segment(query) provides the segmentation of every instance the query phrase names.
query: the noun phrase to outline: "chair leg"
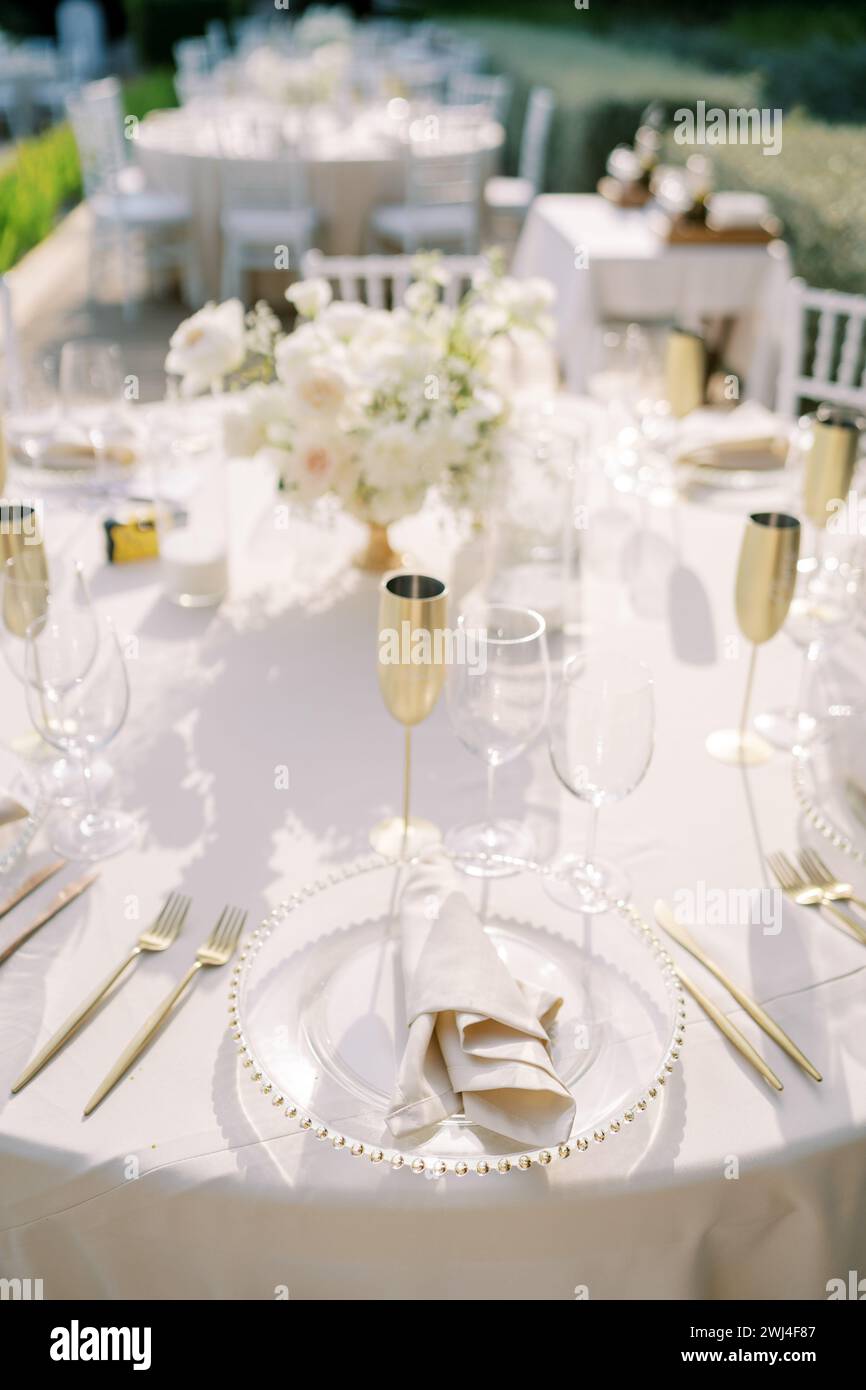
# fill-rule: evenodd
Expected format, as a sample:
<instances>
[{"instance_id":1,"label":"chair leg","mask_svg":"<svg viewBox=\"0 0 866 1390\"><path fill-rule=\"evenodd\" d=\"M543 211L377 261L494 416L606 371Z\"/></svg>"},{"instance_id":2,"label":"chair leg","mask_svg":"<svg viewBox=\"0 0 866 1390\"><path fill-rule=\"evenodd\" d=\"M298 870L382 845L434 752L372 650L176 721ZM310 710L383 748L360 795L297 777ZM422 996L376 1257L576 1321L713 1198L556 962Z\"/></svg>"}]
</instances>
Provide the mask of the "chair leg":
<instances>
[{"instance_id":1,"label":"chair leg","mask_svg":"<svg viewBox=\"0 0 866 1390\"><path fill-rule=\"evenodd\" d=\"M222 300L240 296L241 266L241 255L239 246L232 239L224 238L220 292Z\"/></svg>"}]
</instances>

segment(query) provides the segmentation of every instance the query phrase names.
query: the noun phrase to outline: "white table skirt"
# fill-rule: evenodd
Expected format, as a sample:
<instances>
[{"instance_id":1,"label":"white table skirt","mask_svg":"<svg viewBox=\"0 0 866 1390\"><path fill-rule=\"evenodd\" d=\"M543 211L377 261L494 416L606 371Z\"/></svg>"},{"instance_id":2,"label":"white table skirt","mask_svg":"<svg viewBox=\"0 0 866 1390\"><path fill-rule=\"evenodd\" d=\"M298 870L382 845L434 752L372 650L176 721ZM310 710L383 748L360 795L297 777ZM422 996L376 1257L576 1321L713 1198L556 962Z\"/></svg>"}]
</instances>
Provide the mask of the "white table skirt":
<instances>
[{"instance_id":1,"label":"white table skirt","mask_svg":"<svg viewBox=\"0 0 866 1390\"><path fill-rule=\"evenodd\" d=\"M699 327L702 318L729 317L750 321L740 335L738 368L745 373L748 396L773 407L783 295L791 271L787 249L781 241L765 246L669 246L655 233L643 209L618 209L598 195L545 195L534 200L515 253L513 272L521 276L546 276L556 287L557 342L568 388L574 391L585 391L592 364L597 328L606 320L677 320L687 327Z\"/></svg>"},{"instance_id":2,"label":"white table skirt","mask_svg":"<svg viewBox=\"0 0 866 1390\"><path fill-rule=\"evenodd\" d=\"M832 925L786 903L778 936L741 926L695 928L695 935L763 1002L825 1074L819 1087L776 1050L697 964L688 968L769 1059L786 1085L780 1097L759 1081L691 1003L682 1058L655 1110L587 1152L531 1171L431 1181L331 1149L274 1110L241 1070L226 1024L228 971L206 972L177 1018L98 1111L83 1122L81 1105L141 1020L186 966L224 901L247 905L253 922L302 883L366 850L366 830L399 796L401 735L380 704L375 671L376 583L347 566L360 535L354 522L275 529L272 480L250 464L234 465L233 597L216 613L178 611L161 600L153 569L99 567L96 519L48 505L48 542L87 556L97 599L131 638L132 710L127 731L111 751L123 773L123 795L148 823L144 846L105 863L100 883L0 969L0 1277L43 1278L46 1297L147 1298L315 1298L634 1298L825 1298L827 1280L866 1266L866 1045L862 1021L866 952ZM592 567L585 588L588 620L653 665L657 688L657 744L651 771L636 793L601 816L600 850L626 859L641 910L679 890L762 886L759 846L795 848L799 826L787 757L745 774L708 759L703 737L737 718L747 654L734 646L733 571L747 497L717 505L642 510L595 484L588 525L607 562L627 534L635 567L630 588ZM124 950L172 887L192 894L195 917L171 953L141 962L136 976L80 1037L16 1098L8 1085L82 994ZM442 702L415 737L415 809L446 826L483 805L483 770L451 733ZM528 816L543 856L584 836L583 811L559 789L542 745L501 773L502 808ZM779 704L794 690L799 654L784 636L760 653L756 706ZM396 529L429 573L448 570L442 528L425 515ZM694 629L699 608L667 612L668 583L685 566L705 593L710 617ZM9 737L27 726L22 691L8 674L0 681L3 727ZM1 942L54 890L48 885L0 925ZM290 790L275 790L274 768L290 767ZM631 529L643 515L648 528L641 553Z\"/></svg>"},{"instance_id":3,"label":"white table skirt","mask_svg":"<svg viewBox=\"0 0 866 1390\"><path fill-rule=\"evenodd\" d=\"M396 148L378 137L356 141L337 133L329 138L324 149L305 161L310 203L320 219L314 245L328 255L357 255L372 249L366 242L372 211L379 205L402 202L405 197L405 165ZM207 297L219 298L221 254L220 214L222 205L221 172L228 164L250 162L196 148L190 135L187 144L177 132L182 113L163 113L142 123L136 147L139 161L148 179L156 186L185 195L193 204L193 235L197 261ZM481 185L497 171L505 134L501 127L492 122L479 133L482 151ZM279 187L284 163L278 158L260 161L271 167L273 187Z\"/></svg>"}]
</instances>

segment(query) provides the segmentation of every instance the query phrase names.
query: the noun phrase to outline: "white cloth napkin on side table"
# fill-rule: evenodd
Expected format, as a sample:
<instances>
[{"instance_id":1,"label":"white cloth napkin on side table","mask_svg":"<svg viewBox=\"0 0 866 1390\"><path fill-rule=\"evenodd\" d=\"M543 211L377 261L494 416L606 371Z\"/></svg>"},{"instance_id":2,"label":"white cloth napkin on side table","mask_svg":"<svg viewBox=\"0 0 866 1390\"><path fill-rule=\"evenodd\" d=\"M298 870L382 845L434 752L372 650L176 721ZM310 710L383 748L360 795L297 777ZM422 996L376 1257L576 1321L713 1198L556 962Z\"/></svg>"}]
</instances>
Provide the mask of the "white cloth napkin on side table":
<instances>
[{"instance_id":1,"label":"white cloth napkin on side table","mask_svg":"<svg viewBox=\"0 0 866 1390\"><path fill-rule=\"evenodd\" d=\"M576 1104L556 1073L549 1052L547 1028L562 1005L562 999L540 988L515 981L460 888L454 870L442 855L414 867L402 894L400 924L408 1035L387 1123L397 1138L443 1121L462 1109L469 1120L532 1148L559 1143L569 1134Z\"/></svg>"}]
</instances>

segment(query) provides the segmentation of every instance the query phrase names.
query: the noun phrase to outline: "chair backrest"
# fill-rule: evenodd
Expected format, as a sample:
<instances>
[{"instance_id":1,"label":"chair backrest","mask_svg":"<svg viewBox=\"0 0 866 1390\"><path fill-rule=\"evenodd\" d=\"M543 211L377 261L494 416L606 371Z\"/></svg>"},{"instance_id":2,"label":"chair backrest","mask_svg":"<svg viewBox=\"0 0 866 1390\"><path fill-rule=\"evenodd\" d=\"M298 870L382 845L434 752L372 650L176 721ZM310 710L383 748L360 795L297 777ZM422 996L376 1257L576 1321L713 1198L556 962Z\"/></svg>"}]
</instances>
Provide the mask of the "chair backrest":
<instances>
[{"instance_id":1,"label":"chair backrest","mask_svg":"<svg viewBox=\"0 0 866 1390\"><path fill-rule=\"evenodd\" d=\"M175 43L172 51L177 71L186 76L197 76L207 74L212 70L212 50L207 38L188 38Z\"/></svg>"},{"instance_id":2,"label":"chair backrest","mask_svg":"<svg viewBox=\"0 0 866 1390\"><path fill-rule=\"evenodd\" d=\"M128 152L124 134L124 116L120 84L116 78L107 78L86 85L67 98L66 106L78 149L86 196L114 188L120 174L126 165Z\"/></svg>"},{"instance_id":3,"label":"chair backrest","mask_svg":"<svg viewBox=\"0 0 866 1390\"><path fill-rule=\"evenodd\" d=\"M106 51L106 37L105 20L102 7L93 0L64 0L56 9L56 27L59 46L63 54L77 53L77 62L82 62L81 54L87 54L88 62L85 76L95 76L105 71Z\"/></svg>"},{"instance_id":4,"label":"chair backrest","mask_svg":"<svg viewBox=\"0 0 866 1390\"><path fill-rule=\"evenodd\" d=\"M0 330L2 330L2 349L4 385L4 402L7 407L13 410L20 408L22 395L20 350L14 316L11 290L7 277L0 274Z\"/></svg>"},{"instance_id":5,"label":"chair backrest","mask_svg":"<svg viewBox=\"0 0 866 1390\"><path fill-rule=\"evenodd\" d=\"M406 290L415 277L413 270L414 257L407 255L382 256L378 255L329 257L316 250L311 250L302 257L301 270L304 278L322 278L328 280L341 300L352 302L363 302L375 309L395 307L401 303ZM438 263L448 277L442 296L445 303L452 307L456 305L470 286L473 276L487 264L482 256L448 255L440 257Z\"/></svg>"},{"instance_id":6,"label":"chair backrest","mask_svg":"<svg viewBox=\"0 0 866 1390\"><path fill-rule=\"evenodd\" d=\"M866 296L811 288L801 279L793 279L787 289L781 359L777 395L777 410L788 419L799 413L801 400L806 399L866 410Z\"/></svg>"},{"instance_id":7,"label":"chair backrest","mask_svg":"<svg viewBox=\"0 0 866 1390\"><path fill-rule=\"evenodd\" d=\"M548 88L534 87L530 93L527 104L522 135L518 170L520 177L527 179L537 192L543 187L547 146L555 105L553 93Z\"/></svg>"},{"instance_id":8,"label":"chair backrest","mask_svg":"<svg viewBox=\"0 0 866 1390\"><path fill-rule=\"evenodd\" d=\"M472 72L457 72L451 74L448 86L448 98L450 103L458 105L486 104L490 107L495 119L502 124L507 123L513 88L511 79L503 75L491 75Z\"/></svg>"},{"instance_id":9,"label":"chair backrest","mask_svg":"<svg viewBox=\"0 0 866 1390\"><path fill-rule=\"evenodd\" d=\"M293 211L309 206L309 200L305 164L301 159L288 156L276 162L271 159L243 158L225 159L220 162L221 197L223 207L248 210L266 210Z\"/></svg>"},{"instance_id":10,"label":"chair backrest","mask_svg":"<svg viewBox=\"0 0 866 1390\"><path fill-rule=\"evenodd\" d=\"M409 141L406 185L407 201L411 206L479 205L481 177L481 151L466 141L418 138Z\"/></svg>"}]
</instances>

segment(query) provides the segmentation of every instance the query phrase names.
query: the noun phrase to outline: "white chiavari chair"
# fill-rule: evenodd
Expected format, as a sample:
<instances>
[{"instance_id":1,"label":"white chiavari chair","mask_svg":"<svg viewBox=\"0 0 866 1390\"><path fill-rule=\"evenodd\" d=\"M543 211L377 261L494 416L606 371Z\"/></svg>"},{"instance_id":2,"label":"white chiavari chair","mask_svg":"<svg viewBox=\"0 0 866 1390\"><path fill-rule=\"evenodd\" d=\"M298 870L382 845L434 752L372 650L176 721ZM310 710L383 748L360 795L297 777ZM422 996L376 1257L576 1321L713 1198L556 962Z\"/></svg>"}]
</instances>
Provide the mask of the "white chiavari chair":
<instances>
[{"instance_id":1,"label":"white chiavari chair","mask_svg":"<svg viewBox=\"0 0 866 1390\"><path fill-rule=\"evenodd\" d=\"M504 214L514 217L523 217L537 194L543 188L548 140L555 107L554 95L549 89L536 87L529 94L521 140L517 177L496 176L487 181L484 191L485 204L493 214Z\"/></svg>"},{"instance_id":2,"label":"white chiavari chair","mask_svg":"<svg viewBox=\"0 0 866 1390\"><path fill-rule=\"evenodd\" d=\"M811 288L801 279L793 279L787 287L776 409L787 419L799 414L801 400L824 401L845 407L866 411L866 296Z\"/></svg>"},{"instance_id":3,"label":"white chiavari chair","mask_svg":"<svg viewBox=\"0 0 866 1390\"><path fill-rule=\"evenodd\" d=\"M417 138L409 141L406 159L406 203L397 205L385 205L374 209L370 224L372 233L381 241L398 246L403 253L410 254L422 249L457 250L469 255L477 252L480 238L481 150L465 141Z\"/></svg>"},{"instance_id":4,"label":"white chiavari chair","mask_svg":"<svg viewBox=\"0 0 866 1390\"><path fill-rule=\"evenodd\" d=\"M285 247L288 254L288 267L296 267L310 248L318 223L318 214L309 201L305 167L301 158L288 156L276 163L270 160L226 161L221 170L222 209L220 222L223 242L221 282L222 298L242 296L244 274L249 271L279 268L277 261L279 248Z\"/></svg>"},{"instance_id":5,"label":"white chiavari chair","mask_svg":"<svg viewBox=\"0 0 866 1390\"><path fill-rule=\"evenodd\" d=\"M92 216L89 263L90 295L95 298L98 285L104 280L106 253L119 252L124 317L132 317L137 309L133 289L139 250L143 250L146 268L162 271L180 270L188 302L199 303L198 278L190 235L191 208L189 202L178 194L147 186L140 169L129 158L129 141L125 139L120 85L114 77L86 85L67 100L67 110L78 149L85 194Z\"/></svg>"},{"instance_id":6,"label":"white chiavari chair","mask_svg":"<svg viewBox=\"0 0 866 1390\"><path fill-rule=\"evenodd\" d=\"M414 258L408 255L390 256L375 255L361 256L326 256L314 248L304 256L301 263L302 278L322 278L330 283L337 298L347 302L362 302L375 309L386 309L398 306L414 278ZM474 275L487 264L483 256L442 256L438 264L448 279L442 290L442 300L451 307L456 306L471 284Z\"/></svg>"}]
</instances>

